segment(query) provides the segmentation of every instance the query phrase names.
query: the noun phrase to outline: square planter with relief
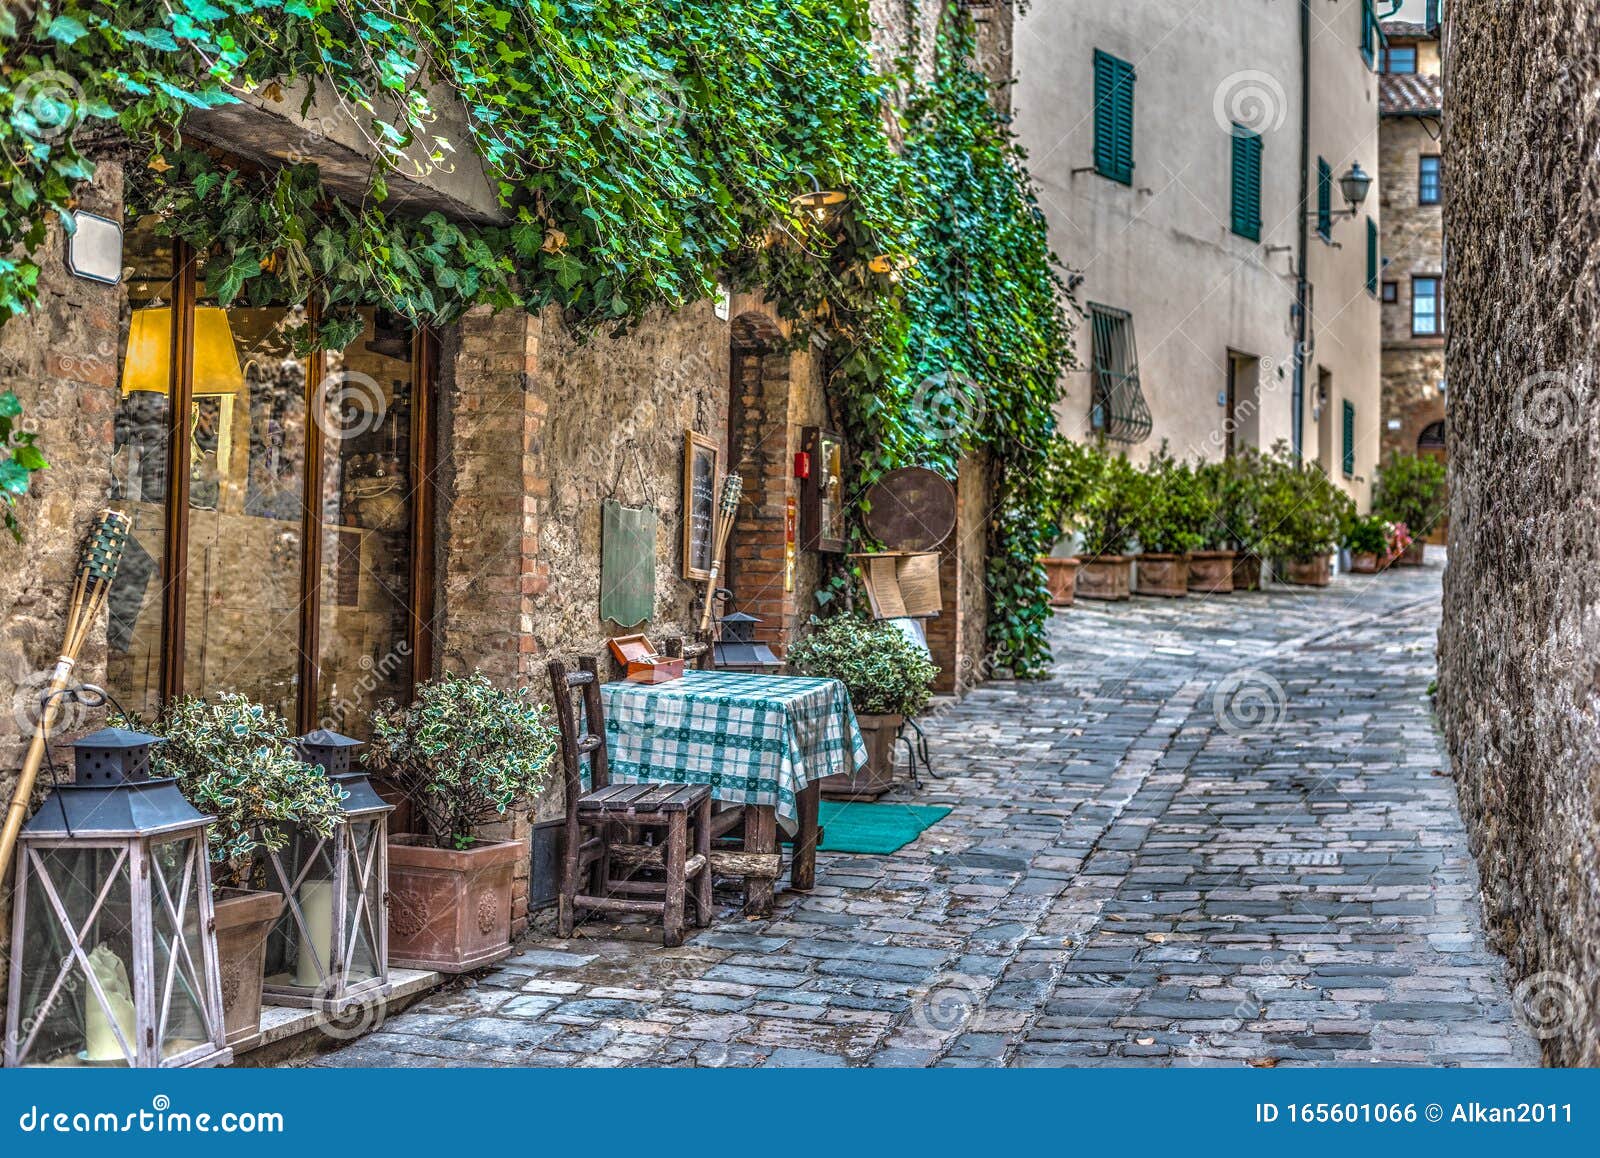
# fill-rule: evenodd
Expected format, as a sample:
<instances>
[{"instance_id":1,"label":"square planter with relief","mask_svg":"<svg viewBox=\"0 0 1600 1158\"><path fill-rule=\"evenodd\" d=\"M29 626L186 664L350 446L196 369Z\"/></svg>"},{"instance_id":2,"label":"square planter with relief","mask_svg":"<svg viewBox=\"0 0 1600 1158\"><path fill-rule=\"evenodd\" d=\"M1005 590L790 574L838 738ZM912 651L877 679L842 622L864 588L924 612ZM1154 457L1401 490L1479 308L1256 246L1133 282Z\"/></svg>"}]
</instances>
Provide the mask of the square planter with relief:
<instances>
[{"instance_id":1,"label":"square planter with relief","mask_svg":"<svg viewBox=\"0 0 1600 1158\"><path fill-rule=\"evenodd\" d=\"M520 841L477 843L464 850L440 849L430 837L396 835L389 844L389 962L396 967L460 973L482 968L511 955L512 891L516 863L528 855L528 846Z\"/></svg>"}]
</instances>

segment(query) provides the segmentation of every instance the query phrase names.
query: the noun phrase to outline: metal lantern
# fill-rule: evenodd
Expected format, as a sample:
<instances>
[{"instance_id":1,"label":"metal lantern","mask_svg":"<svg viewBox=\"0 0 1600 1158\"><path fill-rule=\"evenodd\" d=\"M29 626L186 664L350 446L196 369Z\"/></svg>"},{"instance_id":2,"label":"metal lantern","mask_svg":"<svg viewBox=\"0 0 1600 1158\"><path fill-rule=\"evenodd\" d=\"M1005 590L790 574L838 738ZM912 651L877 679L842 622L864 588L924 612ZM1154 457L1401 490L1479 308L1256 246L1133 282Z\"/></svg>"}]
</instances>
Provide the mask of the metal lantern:
<instances>
[{"instance_id":1,"label":"metal lantern","mask_svg":"<svg viewBox=\"0 0 1600 1158\"><path fill-rule=\"evenodd\" d=\"M151 778L150 749L160 738L122 729L102 729L74 743L76 783L56 787L19 834L5 1061L8 1066L190 1067L228 1064L233 1052L226 1046L206 841L209 819L187 802L172 779Z\"/></svg>"},{"instance_id":2,"label":"metal lantern","mask_svg":"<svg viewBox=\"0 0 1600 1158\"><path fill-rule=\"evenodd\" d=\"M386 996L390 991L387 963L387 822L392 807L380 798L364 772L351 770L350 753L362 742L325 730L316 730L296 740L303 760L319 767L343 791L343 814L330 837L285 825L283 848L268 854L273 879L288 901L267 940L263 1000L269 1004L305 1007L336 1015Z\"/></svg>"},{"instance_id":3,"label":"metal lantern","mask_svg":"<svg viewBox=\"0 0 1600 1158\"><path fill-rule=\"evenodd\" d=\"M721 637L714 645L713 654L715 666L720 669L755 673L772 672L782 667L784 662L774 654L768 645L754 639L754 628L763 620L742 612L733 612L719 618Z\"/></svg>"}]
</instances>

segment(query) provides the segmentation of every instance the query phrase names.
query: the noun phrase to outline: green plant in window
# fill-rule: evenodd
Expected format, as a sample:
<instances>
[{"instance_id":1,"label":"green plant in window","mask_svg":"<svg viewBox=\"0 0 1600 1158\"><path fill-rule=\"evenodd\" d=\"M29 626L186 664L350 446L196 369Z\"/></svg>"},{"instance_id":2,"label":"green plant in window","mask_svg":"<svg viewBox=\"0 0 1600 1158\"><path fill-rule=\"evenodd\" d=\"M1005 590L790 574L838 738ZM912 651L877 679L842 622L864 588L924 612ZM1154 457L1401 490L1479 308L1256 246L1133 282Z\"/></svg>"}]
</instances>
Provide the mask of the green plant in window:
<instances>
[{"instance_id":1,"label":"green plant in window","mask_svg":"<svg viewBox=\"0 0 1600 1158\"><path fill-rule=\"evenodd\" d=\"M330 836L341 815L342 792L318 767L302 762L284 719L277 713L236 693L222 693L208 700L185 696L172 702L149 723L116 717L114 725L133 727L166 740L152 750L151 763L156 775L176 778L181 793L201 812L216 818L207 830L215 885L247 888L261 863L257 853L284 848L289 826Z\"/></svg>"},{"instance_id":2,"label":"green plant in window","mask_svg":"<svg viewBox=\"0 0 1600 1158\"><path fill-rule=\"evenodd\" d=\"M387 700L371 717L372 737L362 763L381 772L409 798L441 848L467 849L475 842L474 829L502 818L513 805L538 793L550 782L558 735L547 707L534 701L529 688L500 689L480 672L469 676L445 675L421 685L408 708Z\"/></svg>"}]
</instances>

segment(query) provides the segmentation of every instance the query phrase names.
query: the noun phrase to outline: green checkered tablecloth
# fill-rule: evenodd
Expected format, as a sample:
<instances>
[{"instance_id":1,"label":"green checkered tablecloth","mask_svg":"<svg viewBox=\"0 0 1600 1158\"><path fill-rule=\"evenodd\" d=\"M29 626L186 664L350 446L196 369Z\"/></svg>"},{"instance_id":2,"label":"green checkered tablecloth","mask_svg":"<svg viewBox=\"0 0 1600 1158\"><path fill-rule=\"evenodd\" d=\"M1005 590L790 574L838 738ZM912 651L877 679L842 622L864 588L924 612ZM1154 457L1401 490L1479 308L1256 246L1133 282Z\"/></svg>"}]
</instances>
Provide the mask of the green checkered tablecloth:
<instances>
[{"instance_id":1,"label":"green checkered tablecloth","mask_svg":"<svg viewBox=\"0 0 1600 1158\"><path fill-rule=\"evenodd\" d=\"M866 764L866 749L843 684L836 680L697 670L690 669L680 679L654 685L622 681L602 685L610 776L614 781L707 784L716 800L776 807L779 818L795 819L797 791L825 776L852 771Z\"/></svg>"}]
</instances>

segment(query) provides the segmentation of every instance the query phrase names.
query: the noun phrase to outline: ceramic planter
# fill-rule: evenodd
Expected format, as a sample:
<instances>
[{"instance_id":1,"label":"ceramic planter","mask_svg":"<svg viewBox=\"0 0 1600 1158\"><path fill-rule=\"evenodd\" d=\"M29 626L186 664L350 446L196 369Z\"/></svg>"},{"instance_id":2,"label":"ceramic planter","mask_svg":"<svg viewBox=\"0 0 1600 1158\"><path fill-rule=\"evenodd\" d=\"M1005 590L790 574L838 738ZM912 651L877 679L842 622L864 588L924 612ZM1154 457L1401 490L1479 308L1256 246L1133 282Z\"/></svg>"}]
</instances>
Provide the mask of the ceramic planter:
<instances>
[{"instance_id":1,"label":"ceramic planter","mask_svg":"<svg viewBox=\"0 0 1600 1158\"><path fill-rule=\"evenodd\" d=\"M1261 587L1262 561L1260 557L1248 552L1240 552L1234 557L1232 579L1233 589L1237 591L1258 591Z\"/></svg>"},{"instance_id":2,"label":"ceramic planter","mask_svg":"<svg viewBox=\"0 0 1600 1158\"><path fill-rule=\"evenodd\" d=\"M1134 592L1140 595L1173 598L1187 597L1188 589L1188 559L1185 555L1144 553L1138 556Z\"/></svg>"},{"instance_id":3,"label":"ceramic planter","mask_svg":"<svg viewBox=\"0 0 1600 1158\"><path fill-rule=\"evenodd\" d=\"M1190 553L1188 572L1188 588L1191 592L1208 593L1231 593L1234 589L1235 551L1199 551Z\"/></svg>"},{"instance_id":4,"label":"ceramic planter","mask_svg":"<svg viewBox=\"0 0 1600 1158\"><path fill-rule=\"evenodd\" d=\"M1425 543L1419 539L1411 544L1396 561L1396 565L1405 566L1424 566Z\"/></svg>"},{"instance_id":5,"label":"ceramic planter","mask_svg":"<svg viewBox=\"0 0 1600 1158\"><path fill-rule=\"evenodd\" d=\"M1366 552L1356 552L1351 554L1351 572L1359 574L1376 574L1381 568L1379 557L1376 553Z\"/></svg>"},{"instance_id":6,"label":"ceramic planter","mask_svg":"<svg viewBox=\"0 0 1600 1158\"><path fill-rule=\"evenodd\" d=\"M1284 579L1288 584L1324 587L1331 583L1331 560L1329 556L1321 556L1310 559L1287 561Z\"/></svg>"},{"instance_id":7,"label":"ceramic planter","mask_svg":"<svg viewBox=\"0 0 1600 1158\"><path fill-rule=\"evenodd\" d=\"M1079 561L1076 557L1064 558L1043 556L1038 559L1045 569L1051 605L1059 607L1071 606L1074 602Z\"/></svg>"},{"instance_id":8,"label":"ceramic planter","mask_svg":"<svg viewBox=\"0 0 1600 1158\"><path fill-rule=\"evenodd\" d=\"M1125 600L1130 598L1132 558L1116 554L1080 560L1076 584L1076 596L1087 599L1100 600Z\"/></svg>"},{"instance_id":9,"label":"ceramic planter","mask_svg":"<svg viewBox=\"0 0 1600 1158\"><path fill-rule=\"evenodd\" d=\"M466 850L440 849L427 837L397 835L389 841L389 965L455 974L481 968L511 954L512 886L516 862L529 855L528 845L520 841L480 843Z\"/></svg>"},{"instance_id":10,"label":"ceramic planter","mask_svg":"<svg viewBox=\"0 0 1600 1158\"><path fill-rule=\"evenodd\" d=\"M284 908L284 896L276 892L260 892L223 888L216 893L214 908L226 1043L237 1053L254 1047L260 1039L260 1020L266 938Z\"/></svg>"},{"instance_id":11,"label":"ceramic planter","mask_svg":"<svg viewBox=\"0 0 1600 1158\"><path fill-rule=\"evenodd\" d=\"M895 768L895 745L904 717L898 714L858 714L856 718L867 749L867 764L852 773L829 776L820 781L822 795L831 800L864 801L875 800L893 787Z\"/></svg>"}]
</instances>

